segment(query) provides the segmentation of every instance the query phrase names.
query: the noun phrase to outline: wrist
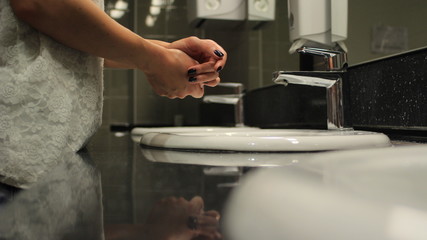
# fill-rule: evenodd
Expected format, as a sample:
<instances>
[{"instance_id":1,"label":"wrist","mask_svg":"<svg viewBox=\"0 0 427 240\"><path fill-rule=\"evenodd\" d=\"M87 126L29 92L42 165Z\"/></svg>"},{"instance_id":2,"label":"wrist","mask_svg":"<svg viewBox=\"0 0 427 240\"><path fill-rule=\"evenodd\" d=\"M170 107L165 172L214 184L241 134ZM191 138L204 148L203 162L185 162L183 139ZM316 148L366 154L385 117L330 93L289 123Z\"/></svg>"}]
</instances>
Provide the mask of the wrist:
<instances>
[{"instance_id":1,"label":"wrist","mask_svg":"<svg viewBox=\"0 0 427 240\"><path fill-rule=\"evenodd\" d=\"M138 55L139 57L136 62L137 64L137 68L145 73L146 74L151 75L159 65L162 64L163 60L162 59L166 54L167 49L164 47L150 40L142 39L141 42L141 49L143 49L143 51Z\"/></svg>"},{"instance_id":2,"label":"wrist","mask_svg":"<svg viewBox=\"0 0 427 240\"><path fill-rule=\"evenodd\" d=\"M171 43L163 41L157 40L147 40L150 41L150 42L155 44L166 48L170 48L171 44Z\"/></svg>"}]
</instances>

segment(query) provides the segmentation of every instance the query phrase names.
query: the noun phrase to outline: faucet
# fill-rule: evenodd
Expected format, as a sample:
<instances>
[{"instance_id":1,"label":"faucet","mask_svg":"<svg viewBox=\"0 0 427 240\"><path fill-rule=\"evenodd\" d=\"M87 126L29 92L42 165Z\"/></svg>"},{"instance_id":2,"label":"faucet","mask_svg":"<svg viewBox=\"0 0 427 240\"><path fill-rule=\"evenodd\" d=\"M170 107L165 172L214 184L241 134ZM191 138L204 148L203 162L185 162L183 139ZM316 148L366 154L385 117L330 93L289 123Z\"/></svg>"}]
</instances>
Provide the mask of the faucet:
<instances>
[{"instance_id":1,"label":"faucet","mask_svg":"<svg viewBox=\"0 0 427 240\"><path fill-rule=\"evenodd\" d=\"M228 82L226 83L220 83L216 86L219 87L232 88L234 93L232 94L226 94L208 95L203 98L203 102L208 103L210 103L231 104L235 106L234 115L235 113L235 126L238 127L244 127L244 116L243 95L244 88L243 84L239 83L236 83Z\"/></svg>"},{"instance_id":2,"label":"faucet","mask_svg":"<svg viewBox=\"0 0 427 240\"><path fill-rule=\"evenodd\" d=\"M278 71L273 73L273 81L277 84L284 84L282 85L295 84L322 87L326 88L327 114L327 127L331 130L348 130L353 128L347 126L344 120L344 114L343 83L347 80L345 80L347 65L347 57L345 52L324 49L316 48L302 47L296 51L301 54L308 54L312 56L319 56L322 58L323 62L322 61L324 71Z\"/></svg>"}]
</instances>

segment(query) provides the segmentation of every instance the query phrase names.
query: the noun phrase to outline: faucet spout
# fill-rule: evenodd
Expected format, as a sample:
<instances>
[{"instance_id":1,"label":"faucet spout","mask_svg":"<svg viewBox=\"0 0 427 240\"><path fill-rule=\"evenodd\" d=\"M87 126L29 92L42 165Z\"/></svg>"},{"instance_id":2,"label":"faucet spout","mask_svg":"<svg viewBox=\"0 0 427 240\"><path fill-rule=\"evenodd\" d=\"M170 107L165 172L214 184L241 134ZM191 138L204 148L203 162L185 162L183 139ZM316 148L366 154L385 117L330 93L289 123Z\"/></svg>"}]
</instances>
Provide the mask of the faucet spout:
<instances>
[{"instance_id":1,"label":"faucet spout","mask_svg":"<svg viewBox=\"0 0 427 240\"><path fill-rule=\"evenodd\" d=\"M297 50L297 52L302 55L319 56L322 60L322 66L321 67L322 71L298 71L294 72L288 71L279 71L273 73L273 81L277 84L284 84L282 85L295 84L322 87L326 89L327 113L327 123L328 129L346 130L351 128L345 127L344 117L343 90L343 79L346 75L347 63L347 55L345 52L326 49L307 47L303 47Z\"/></svg>"},{"instance_id":2,"label":"faucet spout","mask_svg":"<svg viewBox=\"0 0 427 240\"><path fill-rule=\"evenodd\" d=\"M326 88L327 114L327 123L328 129L332 129L345 130L350 129L345 127L344 122L343 90L342 85L342 80L344 71L300 71L298 72L284 71L273 72L273 81L277 84L284 84L282 85L295 84L322 87Z\"/></svg>"},{"instance_id":3,"label":"faucet spout","mask_svg":"<svg viewBox=\"0 0 427 240\"><path fill-rule=\"evenodd\" d=\"M329 88L335 85L338 80L341 79L340 72L336 72L314 71L300 71L296 72L288 71L278 71L273 73L273 81L277 84L281 84L285 85L292 84L304 85L322 87Z\"/></svg>"}]
</instances>

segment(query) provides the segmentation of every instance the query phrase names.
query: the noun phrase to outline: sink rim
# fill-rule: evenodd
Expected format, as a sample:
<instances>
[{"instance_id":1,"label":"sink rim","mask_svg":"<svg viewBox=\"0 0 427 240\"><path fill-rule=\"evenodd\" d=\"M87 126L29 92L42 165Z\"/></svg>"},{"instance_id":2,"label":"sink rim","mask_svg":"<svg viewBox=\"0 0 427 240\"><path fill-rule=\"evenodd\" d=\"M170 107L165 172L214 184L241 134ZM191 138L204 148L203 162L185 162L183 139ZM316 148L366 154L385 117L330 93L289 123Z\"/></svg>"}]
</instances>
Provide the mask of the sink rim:
<instances>
[{"instance_id":1,"label":"sink rim","mask_svg":"<svg viewBox=\"0 0 427 240\"><path fill-rule=\"evenodd\" d=\"M196 165L211 166L255 167L281 167L295 165L303 161L307 161L313 157L312 153L289 153L285 154L281 153L265 153L243 152L234 153L216 152L204 152L184 151L180 151L165 149L141 148L143 156L148 160L152 162L157 162L175 164L185 164Z\"/></svg>"},{"instance_id":2,"label":"sink rim","mask_svg":"<svg viewBox=\"0 0 427 240\"><path fill-rule=\"evenodd\" d=\"M237 127L215 126L174 126L172 127L137 127L132 129L131 132L132 135L142 135L151 132L171 133L192 132L207 132L228 131L245 131L251 129L256 130L261 128L253 127Z\"/></svg>"},{"instance_id":3,"label":"sink rim","mask_svg":"<svg viewBox=\"0 0 427 240\"><path fill-rule=\"evenodd\" d=\"M261 129L251 132L218 132L214 133L200 132L160 133L147 133L142 136L140 142L142 146L185 151L222 151L245 152L312 152L351 149L382 147L387 147L391 146L390 140L385 134L373 132L361 131L352 131L310 130L303 129L301 130L291 129L287 130L281 129Z\"/></svg>"}]
</instances>

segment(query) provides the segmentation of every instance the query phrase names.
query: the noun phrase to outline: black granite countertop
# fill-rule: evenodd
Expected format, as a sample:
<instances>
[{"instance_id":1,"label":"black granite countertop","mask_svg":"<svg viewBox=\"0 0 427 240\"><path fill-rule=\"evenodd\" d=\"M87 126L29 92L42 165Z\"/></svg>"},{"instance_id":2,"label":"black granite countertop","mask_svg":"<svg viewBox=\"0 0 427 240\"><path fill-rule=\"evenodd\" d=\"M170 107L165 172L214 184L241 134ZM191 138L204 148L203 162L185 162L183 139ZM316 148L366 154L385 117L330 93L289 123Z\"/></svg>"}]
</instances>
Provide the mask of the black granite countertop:
<instances>
[{"instance_id":1,"label":"black granite countertop","mask_svg":"<svg viewBox=\"0 0 427 240\"><path fill-rule=\"evenodd\" d=\"M105 239L133 239L142 235L148 223L153 228L152 218L153 210L157 214L168 214L166 210L169 206L167 201L177 202L181 197L188 201L197 195L203 199L205 211L214 210L223 214L227 198L235 185L246 172L251 171L253 167L230 167L223 169L206 165L180 164L153 162L144 157L139 144L133 141L128 133L111 132L107 129L100 129L84 150L78 153L64 153L58 165L28 189L20 190L0 184L0 239ZM172 222L159 224L163 232L173 232L182 223ZM393 142L397 145L411 145L415 143L401 142ZM165 211L159 212L159 205ZM128 237L122 237L125 232Z\"/></svg>"},{"instance_id":2,"label":"black granite countertop","mask_svg":"<svg viewBox=\"0 0 427 240\"><path fill-rule=\"evenodd\" d=\"M214 210L221 213L226 199L231 189L228 184L238 181L239 175L218 175L208 176L203 172L210 166L184 165L152 162L143 157L139 144L133 141L128 133L115 133L101 128L91 140L85 149L77 153L64 153L60 162L55 168L41 177L38 182L23 190L0 184L0 239L103 239L105 234L105 239L132 239L143 236L147 224L153 228L152 217L153 212L157 213L157 218L162 219L161 214L169 215L170 211L159 212L159 208L171 208L174 203L174 211L183 206L182 202L190 201L194 196L199 196L203 199L205 211ZM183 223L177 222L176 227L170 218L169 223L165 223L163 218L160 232L174 232Z\"/></svg>"}]
</instances>

